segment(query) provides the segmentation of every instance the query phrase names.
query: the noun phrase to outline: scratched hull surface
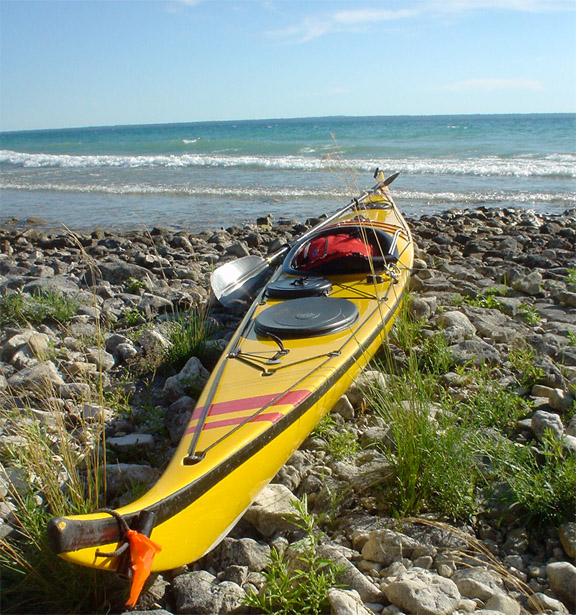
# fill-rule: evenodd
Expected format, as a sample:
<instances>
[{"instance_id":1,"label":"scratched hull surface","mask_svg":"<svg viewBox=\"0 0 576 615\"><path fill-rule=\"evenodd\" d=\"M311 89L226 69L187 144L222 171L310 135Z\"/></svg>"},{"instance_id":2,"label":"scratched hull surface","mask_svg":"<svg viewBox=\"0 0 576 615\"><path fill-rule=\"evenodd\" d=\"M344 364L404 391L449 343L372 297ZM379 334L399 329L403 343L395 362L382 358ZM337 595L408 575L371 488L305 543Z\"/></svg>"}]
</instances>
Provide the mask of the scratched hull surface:
<instances>
[{"instance_id":1,"label":"scratched hull surface","mask_svg":"<svg viewBox=\"0 0 576 615\"><path fill-rule=\"evenodd\" d=\"M389 238L395 256L376 271L357 273L327 272L322 279L329 279L330 289L311 301L284 295L275 299L264 289L247 314L212 374L172 460L159 481L140 499L117 510L131 526L137 526L142 510L152 513L154 520L150 538L163 547L154 560L152 570L171 569L200 558L222 539L258 494L341 396L382 344L402 301L413 259L413 247L410 231L384 188L367 202L345 213L334 226L377 228L381 236ZM113 551L119 546L120 536L116 520L105 512L88 515L55 519L50 523L49 534L55 549L63 558L81 565L113 570L119 566L118 557L96 557L96 551ZM330 322L325 329L306 329L306 321L315 319L325 305L336 306L336 324ZM269 286L290 286L298 277L290 266L290 255L270 280ZM266 317L277 314L271 321L278 329L267 330ZM293 330L293 322L305 321L303 331ZM341 316L340 305L351 310ZM286 322L284 308L291 310Z\"/></svg>"}]
</instances>

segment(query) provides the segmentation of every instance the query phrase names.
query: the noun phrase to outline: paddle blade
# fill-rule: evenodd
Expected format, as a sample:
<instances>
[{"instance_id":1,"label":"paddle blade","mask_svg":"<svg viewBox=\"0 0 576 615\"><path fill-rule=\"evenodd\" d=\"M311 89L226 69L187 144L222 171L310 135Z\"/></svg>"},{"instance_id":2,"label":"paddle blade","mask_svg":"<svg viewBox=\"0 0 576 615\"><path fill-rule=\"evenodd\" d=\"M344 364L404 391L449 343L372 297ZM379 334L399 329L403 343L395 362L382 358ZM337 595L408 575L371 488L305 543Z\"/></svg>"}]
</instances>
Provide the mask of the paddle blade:
<instances>
[{"instance_id":1,"label":"paddle blade","mask_svg":"<svg viewBox=\"0 0 576 615\"><path fill-rule=\"evenodd\" d=\"M269 261L257 256L248 256L226 263L215 270L211 276L211 285L214 295L224 306L228 306L239 299L247 299L252 297L252 293L261 283L262 278L266 275L269 267Z\"/></svg>"}]
</instances>

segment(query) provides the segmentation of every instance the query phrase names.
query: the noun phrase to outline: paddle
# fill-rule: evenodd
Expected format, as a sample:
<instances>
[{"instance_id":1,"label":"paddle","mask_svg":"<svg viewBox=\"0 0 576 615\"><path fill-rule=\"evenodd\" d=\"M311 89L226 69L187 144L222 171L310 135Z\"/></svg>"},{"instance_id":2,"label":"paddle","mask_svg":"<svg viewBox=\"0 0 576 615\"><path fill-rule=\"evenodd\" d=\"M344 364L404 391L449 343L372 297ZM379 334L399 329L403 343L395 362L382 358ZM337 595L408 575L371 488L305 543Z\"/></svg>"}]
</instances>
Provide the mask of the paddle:
<instances>
[{"instance_id":1,"label":"paddle","mask_svg":"<svg viewBox=\"0 0 576 615\"><path fill-rule=\"evenodd\" d=\"M218 267L211 275L211 286L214 294L223 306L228 306L238 299L244 297L250 297L253 291L260 286L271 264L283 256L297 243L304 240L339 217L347 211L365 200L380 189L391 184L400 173L396 173L381 181L358 197L303 234L296 240L284 246L278 251L266 258L255 256L246 256ZM377 168L373 177L382 176L382 172Z\"/></svg>"}]
</instances>

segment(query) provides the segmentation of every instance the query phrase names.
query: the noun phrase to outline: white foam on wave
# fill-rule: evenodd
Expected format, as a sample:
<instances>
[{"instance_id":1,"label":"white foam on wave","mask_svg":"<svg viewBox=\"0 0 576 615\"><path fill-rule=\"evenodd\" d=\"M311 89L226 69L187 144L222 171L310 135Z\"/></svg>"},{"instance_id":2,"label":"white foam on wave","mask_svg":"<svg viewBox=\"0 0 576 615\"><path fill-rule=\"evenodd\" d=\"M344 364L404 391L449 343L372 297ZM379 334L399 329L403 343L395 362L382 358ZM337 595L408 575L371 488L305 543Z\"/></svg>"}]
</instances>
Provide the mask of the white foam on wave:
<instances>
[{"instance_id":1,"label":"white foam on wave","mask_svg":"<svg viewBox=\"0 0 576 615\"><path fill-rule=\"evenodd\" d=\"M0 182L0 189L7 190L30 191L45 191L69 193L95 193L119 195L159 195L224 197L229 198L235 197L242 198L269 199L296 198L310 199L327 198L345 198L349 195L344 191L311 190L294 188L268 189L253 187L248 188L234 187L201 187L136 184L118 185L87 184L81 185L52 183L48 182L44 183L22 184L15 182Z\"/></svg>"},{"instance_id":2,"label":"white foam on wave","mask_svg":"<svg viewBox=\"0 0 576 615\"><path fill-rule=\"evenodd\" d=\"M330 158L329 154L321 157L293 156L270 156L207 154L139 155L134 156L114 155L79 155L23 153L0 149L0 164L24 168L187 168L191 167L254 168L258 169L320 171L340 169L370 172L377 166L415 175L495 176L500 177L543 177L576 178L576 156L569 154L552 154L542 157L522 155L514 157L482 156L471 158L409 158L374 160L353 159L347 160Z\"/></svg>"},{"instance_id":3,"label":"white foam on wave","mask_svg":"<svg viewBox=\"0 0 576 615\"><path fill-rule=\"evenodd\" d=\"M20 184L16 182L0 182L0 189L22 191L45 191L67 193L86 193L120 195L148 195L216 198L269 200L296 199L346 199L352 197L347 190L316 190L292 188L269 188L226 186L203 187L138 184L117 185L105 184L91 184L79 185L51 183ZM457 204L499 203L506 202L522 204L531 203L563 203L570 207L576 205L576 192L551 193L539 192L496 191L490 192L430 192L398 189L393 191L396 198L407 202Z\"/></svg>"}]
</instances>

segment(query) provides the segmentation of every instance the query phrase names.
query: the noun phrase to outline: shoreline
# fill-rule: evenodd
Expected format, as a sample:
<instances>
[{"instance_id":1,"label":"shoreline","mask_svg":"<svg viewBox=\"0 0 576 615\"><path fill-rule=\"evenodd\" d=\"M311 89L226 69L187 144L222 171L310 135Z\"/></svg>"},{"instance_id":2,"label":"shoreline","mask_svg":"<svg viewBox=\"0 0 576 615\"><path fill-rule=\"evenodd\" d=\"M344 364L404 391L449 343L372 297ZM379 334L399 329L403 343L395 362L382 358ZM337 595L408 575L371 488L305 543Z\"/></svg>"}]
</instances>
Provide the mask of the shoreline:
<instances>
[{"instance_id":1,"label":"shoreline","mask_svg":"<svg viewBox=\"0 0 576 615\"><path fill-rule=\"evenodd\" d=\"M63 223L59 224L53 224L42 218L38 217L18 218L14 216L9 218L0 219L0 232L8 232L14 230L20 233L26 231L31 230L42 233L55 234L65 234L69 231L81 234L90 234L94 232L105 232L129 235L148 232L152 229L162 229L172 233L188 233L193 235L225 229L235 229L252 227L257 224L257 218L268 218L272 225L283 225L288 222L294 224L301 223L305 224L309 219L319 219L330 214L331 210L322 214L302 220L279 216L272 213L263 213L256 218L235 221L227 225L223 225L194 230L187 229L181 224L174 226L163 224L149 224L109 226L102 224L93 224L85 226L68 226ZM533 214L538 217L554 219L576 216L576 205L555 213L543 212L538 208L504 204L494 205L479 202L473 206L456 204L414 214L406 214L405 218L415 221L428 216L443 216L449 214L462 214L466 215L476 211L488 212L495 211Z\"/></svg>"}]
</instances>

